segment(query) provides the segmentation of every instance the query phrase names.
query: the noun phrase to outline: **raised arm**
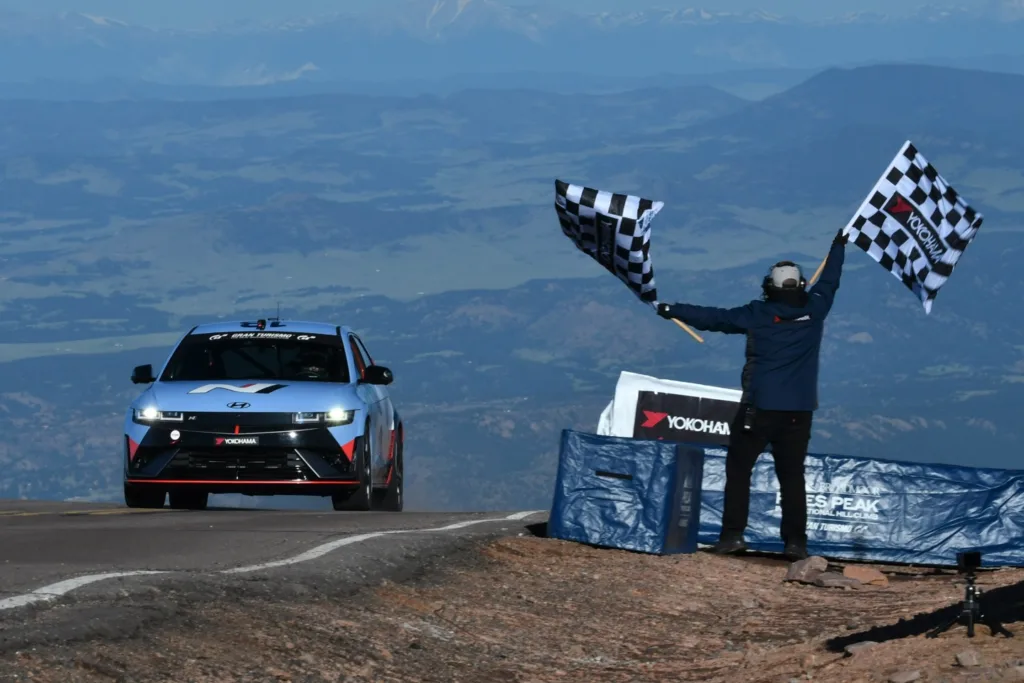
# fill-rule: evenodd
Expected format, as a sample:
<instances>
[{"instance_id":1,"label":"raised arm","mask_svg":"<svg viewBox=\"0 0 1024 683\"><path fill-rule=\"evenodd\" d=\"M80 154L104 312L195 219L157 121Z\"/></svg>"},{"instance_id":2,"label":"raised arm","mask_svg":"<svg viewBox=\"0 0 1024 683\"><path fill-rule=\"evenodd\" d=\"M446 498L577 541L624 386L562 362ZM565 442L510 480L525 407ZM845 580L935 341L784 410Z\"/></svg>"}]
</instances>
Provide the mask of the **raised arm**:
<instances>
[{"instance_id":1,"label":"raised arm","mask_svg":"<svg viewBox=\"0 0 1024 683\"><path fill-rule=\"evenodd\" d=\"M840 280L845 257L845 247L848 239L840 230L834 239L824 267L818 281L809 289L809 306L811 310L811 316L815 318L825 318L833 305L835 294L840 285Z\"/></svg>"},{"instance_id":2,"label":"raised arm","mask_svg":"<svg viewBox=\"0 0 1024 683\"><path fill-rule=\"evenodd\" d=\"M658 304L658 314L666 319L675 318L697 329L704 331L720 332L728 334L745 334L753 323L753 311L750 304L740 307L729 309L678 304Z\"/></svg>"}]
</instances>

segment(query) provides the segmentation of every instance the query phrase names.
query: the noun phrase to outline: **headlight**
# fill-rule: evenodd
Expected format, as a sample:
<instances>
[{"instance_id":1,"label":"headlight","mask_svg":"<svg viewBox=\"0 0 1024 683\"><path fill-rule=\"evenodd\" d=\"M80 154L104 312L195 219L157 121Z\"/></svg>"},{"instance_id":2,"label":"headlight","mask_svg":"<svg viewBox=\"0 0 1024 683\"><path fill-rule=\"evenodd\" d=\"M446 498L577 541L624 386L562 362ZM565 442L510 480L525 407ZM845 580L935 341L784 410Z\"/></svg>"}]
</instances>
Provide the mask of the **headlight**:
<instances>
[{"instance_id":1,"label":"headlight","mask_svg":"<svg viewBox=\"0 0 1024 683\"><path fill-rule=\"evenodd\" d=\"M148 423L163 421L179 422L183 420L182 412L178 411L160 411L151 406L143 409L133 409L133 420L137 422Z\"/></svg>"},{"instance_id":2,"label":"headlight","mask_svg":"<svg viewBox=\"0 0 1024 683\"><path fill-rule=\"evenodd\" d=\"M295 413L293 416L293 422L300 424L314 424L325 423L329 425L336 426L349 424L353 422L355 414L355 410L347 410L336 408L326 412L307 412Z\"/></svg>"},{"instance_id":3,"label":"headlight","mask_svg":"<svg viewBox=\"0 0 1024 683\"><path fill-rule=\"evenodd\" d=\"M326 421L329 423L339 425L349 424L353 421L355 411L351 410L346 410L335 408L327 412Z\"/></svg>"}]
</instances>

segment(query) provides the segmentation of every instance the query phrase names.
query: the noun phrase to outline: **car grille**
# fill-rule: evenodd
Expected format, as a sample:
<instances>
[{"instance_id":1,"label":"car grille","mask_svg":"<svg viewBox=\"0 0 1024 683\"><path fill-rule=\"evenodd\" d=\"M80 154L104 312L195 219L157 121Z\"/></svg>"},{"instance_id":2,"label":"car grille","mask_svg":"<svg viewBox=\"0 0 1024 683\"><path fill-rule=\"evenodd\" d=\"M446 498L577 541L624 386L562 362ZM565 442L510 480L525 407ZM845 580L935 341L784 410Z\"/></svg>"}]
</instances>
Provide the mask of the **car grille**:
<instances>
[{"instance_id":1,"label":"car grille","mask_svg":"<svg viewBox=\"0 0 1024 683\"><path fill-rule=\"evenodd\" d=\"M284 431L296 431L313 428L317 425L299 424L293 423L293 413L200 412L184 414L181 428L187 431L214 433L246 433Z\"/></svg>"},{"instance_id":2,"label":"car grille","mask_svg":"<svg viewBox=\"0 0 1024 683\"><path fill-rule=\"evenodd\" d=\"M182 479L251 481L258 480L297 480L316 479L315 475L293 449L246 448L225 453L225 449L211 450L191 449L179 451L163 470L161 477Z\"/></svg>"}]
</instances>

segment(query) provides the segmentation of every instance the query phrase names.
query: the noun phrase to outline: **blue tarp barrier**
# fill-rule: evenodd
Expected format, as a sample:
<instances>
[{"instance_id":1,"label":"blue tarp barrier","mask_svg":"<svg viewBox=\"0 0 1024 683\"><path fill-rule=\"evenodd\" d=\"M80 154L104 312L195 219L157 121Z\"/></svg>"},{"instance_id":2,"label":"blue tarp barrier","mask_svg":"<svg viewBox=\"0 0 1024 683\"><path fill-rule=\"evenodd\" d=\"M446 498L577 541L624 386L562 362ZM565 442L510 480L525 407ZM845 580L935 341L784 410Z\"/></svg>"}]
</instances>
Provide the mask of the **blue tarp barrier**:
<instances>
[{"instance_id":1,"label":"blue tarp barrier","mask_svg":"<svg viewBox=\"0 0 1024 683\"><path fill-rule=\"evenodd\" d=\"M658 554L693 553L697 548L697 536L700 523L703 448L673 442L602 436L565 430L562 437L555 491L547 532L549 537L601 546Z\"/></svg>"},{"instance_id":2,"label":"blue tarp barrier","mask_svg":"<svg viewBox=\"0 0 1024 683\"><path fill-rule=\"evenodd\" d=\"M831 558L901 564L955 566L958 551L981 550L984 566L1024 566L1024 471L913 463L837 455L807 454L808 552ZM713 544L719 537L723 500L726 449L717 445L594 435L566 430L563 434L559 468L548 536L598 545L655 553L692 552L695 524L685 527L693 511L693 495L700 499L698 543ZM750 511L745 539L752 550L781 553L779 490L771 456L767 452L759 458L752 477Z\"/></svg>"},{"instance_id":3,"label":"blue tarp barrier","mask_svg":"<svg viewBox=\"0 0 1024 683\"><path fill-rule=\"evenodd\" d=\"M956 565L956 552L979 549L983 554L983 566L1024 566L1024 471L913 463L834 455L808 454L806 461L808 516L808 552L832 558L903 564ZM749 548L781 553L779 493L770 454L761 454L752 477L750 512L746 537ZM719 536L724 495L726 448L694 444L705 452L699 543L713 544Z\"/></svg>"}]
</instances>

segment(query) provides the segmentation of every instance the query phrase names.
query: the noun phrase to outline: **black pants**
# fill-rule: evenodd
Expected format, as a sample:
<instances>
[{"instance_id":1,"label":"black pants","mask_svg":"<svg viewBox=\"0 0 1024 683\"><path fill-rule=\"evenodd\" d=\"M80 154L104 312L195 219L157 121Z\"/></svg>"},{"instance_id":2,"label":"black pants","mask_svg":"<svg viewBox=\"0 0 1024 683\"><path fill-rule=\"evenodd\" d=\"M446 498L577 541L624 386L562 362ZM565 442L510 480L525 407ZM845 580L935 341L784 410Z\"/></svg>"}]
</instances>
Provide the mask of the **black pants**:
<instances>
[{"instance_id":1,"label":"black pants","mask_svg":"<svg viewBox=\"0 0 1024 683\"><path fill-rule=\"evenodd\" d=\"M813 415L810 411L756 411L752 427L749 431L743 429L744 410L741 406L731 427L730 444L727 455L724 509L722 525L722 539L742 538L748 522L750 489L752 472L758 457L770 442L777 477L780 485L782 514L781 535L784 543L806 543L806 528L807 520L804 466Z\"/></svg>"}]
</instances>

